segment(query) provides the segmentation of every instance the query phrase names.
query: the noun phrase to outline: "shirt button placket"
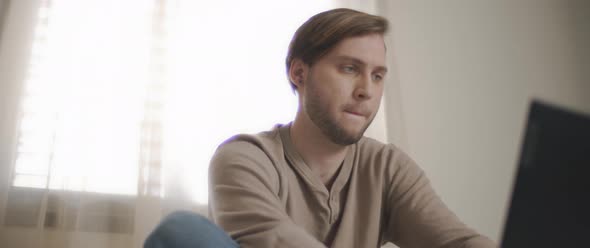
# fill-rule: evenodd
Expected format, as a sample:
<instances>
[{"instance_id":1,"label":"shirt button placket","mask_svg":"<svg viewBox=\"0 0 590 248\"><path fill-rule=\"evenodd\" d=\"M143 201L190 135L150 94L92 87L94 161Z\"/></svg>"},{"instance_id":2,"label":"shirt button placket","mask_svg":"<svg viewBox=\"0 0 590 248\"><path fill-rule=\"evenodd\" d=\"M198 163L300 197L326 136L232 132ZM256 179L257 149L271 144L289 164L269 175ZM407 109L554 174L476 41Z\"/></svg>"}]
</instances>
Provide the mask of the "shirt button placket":
<instances>
[{"instance_id":1,"label":"shirt button placket","mask_svg":"<svg viewBox=\"0 0 590 248\"><path fill-rule=\"evenodd\" d=\"M336 194L335 194L330 198L331 208L331 223L334 223L337 217L339 210L339 206L337 200Z\"/></svg>"},{"instance_id":2,"label":"shirt button placket","mask_svg":"<svg viewBox=\"0 0 590 248\"><path fill-rule=\"evenodd\" d=\"M327 204L325 206L324 204L324 209L326 212L326 214L324 216L328 223L331 223L332 213L332 208L330 202L331 197L329 193L324 195L323 196L323 202Z\"/></svg>"}]
</instances>

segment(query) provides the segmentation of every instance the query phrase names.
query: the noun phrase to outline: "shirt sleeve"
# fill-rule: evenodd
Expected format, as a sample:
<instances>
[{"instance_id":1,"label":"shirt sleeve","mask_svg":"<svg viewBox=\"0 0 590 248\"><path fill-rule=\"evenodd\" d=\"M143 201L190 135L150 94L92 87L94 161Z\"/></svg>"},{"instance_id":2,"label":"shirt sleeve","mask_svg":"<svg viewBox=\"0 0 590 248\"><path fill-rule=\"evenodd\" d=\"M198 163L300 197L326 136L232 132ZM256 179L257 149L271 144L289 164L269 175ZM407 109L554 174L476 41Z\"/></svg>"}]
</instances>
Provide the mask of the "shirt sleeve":
<instances>
[{"instance_id":1,"label":"shirt sleeve","mask_svg":"<svg viewBox=\"0 0 590 248\"><path fill-rule=\"evenodd\" d=\"M279 181L278 174L270 159L261 148L251 143L243 141L234 141L221 146L211 160L209 171L210 195L210 213L215 223L225 230L243 248L254 247L258 248L273 247L302 247L319 248L325 246L305 230L294 223L285 212L278 195L279 187Z\"/></svg>"},{"instance_id":2,"label":"shirt sleeve","mask_svg":"<svg viewBox=\"0 0 590 248\"><path fill-rule=\"evenodd\" d=\"M451 212L434 191L424 173L407 155L402 154L393 168L388 195L388 200L390 211L384 236L390 241L402 248L437 247L479 248L498 247L490 239L479 234L462 223L455 214Z\"/></svg>"}]
</instances>

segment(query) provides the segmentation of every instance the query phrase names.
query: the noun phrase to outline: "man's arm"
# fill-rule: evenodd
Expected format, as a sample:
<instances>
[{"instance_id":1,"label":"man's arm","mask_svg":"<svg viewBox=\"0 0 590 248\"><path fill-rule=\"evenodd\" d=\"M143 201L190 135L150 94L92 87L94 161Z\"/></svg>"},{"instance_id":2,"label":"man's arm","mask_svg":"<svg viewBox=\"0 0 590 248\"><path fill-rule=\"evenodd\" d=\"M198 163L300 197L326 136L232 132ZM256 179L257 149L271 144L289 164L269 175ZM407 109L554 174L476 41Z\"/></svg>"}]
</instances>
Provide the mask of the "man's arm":
<instances>
[{"instance_id":1,"label":"man's arm","mask_svg":"<svg viewBox=\"0 0 590 248\"><path fill-rule=\"evenodd\" d=\"M424 173L407 155L403 154L394 168L394 172L388 194L388 200L390 212L385 236L400 247L446 247L479 248L497 247L494 243L486 237L479 234L462 223L455 214L451 212L434 191Z\"/></svg>"},{"instance_id":2,"label":"man's arm","mask_svg":"<svg viewBox=\"0 0 590 248\"><path fill-rule=\"evenodd\" d=\"M242 141L236 141L225 144L219 148L211 161L209 172L211 214L215 222L223 228L243 248L254 247L260 248L267 247L325 247L324 245L292 221L284 210L278 196L279 184L278 174L271 161L262 149L251 143Z\"/></svg>"}]
</instances>

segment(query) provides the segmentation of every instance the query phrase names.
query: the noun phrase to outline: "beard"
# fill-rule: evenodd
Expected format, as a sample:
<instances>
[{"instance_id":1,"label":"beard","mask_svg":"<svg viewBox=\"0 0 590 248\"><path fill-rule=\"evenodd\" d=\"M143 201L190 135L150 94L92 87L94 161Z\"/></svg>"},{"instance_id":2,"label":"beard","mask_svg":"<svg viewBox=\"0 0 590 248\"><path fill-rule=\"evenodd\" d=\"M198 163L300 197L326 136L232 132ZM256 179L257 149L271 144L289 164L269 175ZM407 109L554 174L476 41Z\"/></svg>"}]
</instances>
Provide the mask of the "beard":
<instances>
[{"instance_id":1,"label":"beard","mask_svg":"<svg viewBox=\"0 0 590 248\"><path fill-rule=\"evenodd\" d=\"M334 143L340 145L350 145L359 141L363 136L366 130L373 120L375 115L371 116L370 120L357 132L353 133L346 130L340 125L336 119L331 116L327 105L322 102L321 96L319 96L318 91L314 89L314 85L319 82L311 82L311 74L307 81L308 92L306 101L304 102L304 106L307 113L312 122L320 129L322 133Z\"/></svg>"}]
</instances>

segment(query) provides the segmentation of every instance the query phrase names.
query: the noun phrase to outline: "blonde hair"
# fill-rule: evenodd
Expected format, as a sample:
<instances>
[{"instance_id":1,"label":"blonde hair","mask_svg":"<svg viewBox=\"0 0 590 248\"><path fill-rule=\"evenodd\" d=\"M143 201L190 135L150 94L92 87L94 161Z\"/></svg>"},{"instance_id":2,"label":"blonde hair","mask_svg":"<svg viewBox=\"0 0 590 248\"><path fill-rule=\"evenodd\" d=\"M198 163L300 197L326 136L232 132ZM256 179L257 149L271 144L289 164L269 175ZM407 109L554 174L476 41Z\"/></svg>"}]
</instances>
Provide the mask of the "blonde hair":
<instances>
[{"instance_id":1,"label":"blonde hair","mask_svg":"<svg viewBox=\"0 0 590 248\"><path fill-rule=\"evenodd\" d=\"M305 63L311 66L317 60L327 53L341 41L346 38L361 36L374 33L381 34L385 34L388 29L388 22L385 18L350 9L343 8L339 8L319 13L313 16L297 29L290 43L286 60L286 68L288 74L292 61L297 58L300 59ZM295 90L296 86L290 81L292 89Z\"/></svg>"}]
</instances>

